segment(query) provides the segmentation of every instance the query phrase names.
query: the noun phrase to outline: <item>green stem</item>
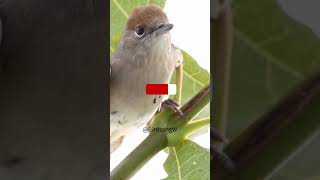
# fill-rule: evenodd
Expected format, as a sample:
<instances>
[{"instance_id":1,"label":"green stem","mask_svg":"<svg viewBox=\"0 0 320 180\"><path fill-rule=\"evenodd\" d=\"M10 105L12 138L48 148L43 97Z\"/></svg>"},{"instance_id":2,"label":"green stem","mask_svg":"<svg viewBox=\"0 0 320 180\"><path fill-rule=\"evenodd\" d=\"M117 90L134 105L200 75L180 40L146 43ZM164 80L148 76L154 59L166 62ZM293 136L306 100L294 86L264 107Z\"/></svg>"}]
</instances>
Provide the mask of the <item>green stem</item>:
<instances>
[{"instance_id":1,"label":"green stem","mask_svg":"<svg viewBox=\"0 0 320 180\"><path fill-rule=\"evenodd\" d=\"M199 129L210 125L210 118L203 118L205 119L201 119L194 121L193 121L179 128L174 132L170 133L167 132L168 146L174 146L182 142L182 140L193 133Z\"/></svg>"},{"instance_id":2,"label":"green stem","mask_svg":"<svg viewBox=\"0 0 320 180\"><path fill-rule=\"evenodd\" d=\"M232 43L233 35L232 14L230 6L226 4L226 7L216 20L212 20L211 27L213 31L212 41L213 43L212 49L213 55L213 63L212 63L214 71L214 83L215 87L214 94L215 105L213 114L214 114L213 124L216 129L224 136L226 131L227 121L227 117L229 97L229 89L230 73L231 65ZM217 148L222 149L222 143L217 144Z\"/></svg>"},{"instance_id":3,"label":"green stem","mask_svg":"<svg viewBox=\"0 0 320 180\"><path fill-rule=\"evenodd\" d=\"M121 180L128 179L134 175L139 169L155 155L167 146L167 141L165 133L160 133L156 132L158 133L150 133L148 137L136 148L111 172L111 179L114 180Z\"/></svg>"},{"instance_id":4,"label":"green stem","mask_svg":"<svg viewBox=\"0 0 320 180\"><path fill-rule=\"evenodd\" d=\"M180 127L186 124L190 121L203 110L205 106L207 106L210 101L210 85L209 85L205 87L195 96L182 107L181 110L183 113L182 117L176 114L171 121L168 122L168 127Z\"/></svg>"},{"instance_id":5,"label":"green stem","mask_svg":"<svg viewBox=\"0 0 320 180\"><path fill-rule=\"evenodd\" d=\"M205 118L197 120L196 120L189 123L185 125L182 129L184 131L183 134L185 134L184 137L190 136L192 134L196 131L199 130L199 129L210 125L210 118Z\"/></svg>"}]
</instances>

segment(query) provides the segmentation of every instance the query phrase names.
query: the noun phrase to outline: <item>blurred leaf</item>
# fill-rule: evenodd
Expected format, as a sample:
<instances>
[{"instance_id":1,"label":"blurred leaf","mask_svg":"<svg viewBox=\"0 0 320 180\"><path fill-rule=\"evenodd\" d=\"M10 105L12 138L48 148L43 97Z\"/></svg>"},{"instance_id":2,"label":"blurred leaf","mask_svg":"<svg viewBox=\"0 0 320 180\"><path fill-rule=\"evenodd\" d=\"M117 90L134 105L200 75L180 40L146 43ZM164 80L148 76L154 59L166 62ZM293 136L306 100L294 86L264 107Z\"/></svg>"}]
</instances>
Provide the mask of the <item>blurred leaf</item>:
<instances>
[{"instance_id":1,"label":"blurred leaf","mask_svg":"<svg viewBox=\"0 0 320 180\"><path fill-rule=\"evenodd\" d=\"M312 177L304 179L305 180L320 180L320 176L316 176Z\"/></svg>"},{"instance_id":2,"label":"blurred leaf","mask_svg":"<svg viewBox=\"0 0 320 180\"><path fill-rule=\"evenodd\" d=\"M276 0L262 0L260 1L248 0L242 1L233 1L233 7L235 28L234 35L234 45L230 86L228 136L233 138L241 132L251 123L272 107L279 99L283 97L307 75L311 73L320 64L320 40L310 29L287 16L281 8L277 4ZM300 171L300 175L295 175L296 179L300 179L304 177L302 174L308 174L301 169L302 166L310 172L317 172L315 167L308 160L312 159L316 156L316 149L320 149L319 140L309 148L314 149L310 154L305 154L304 158L299 158L299 163L290 164L288 167L295 167L295 170L283 168L282 174L290 173ZM316 158L318 163L320 163L320 159Z\"/></svg>"},{"instance_id":3,"label":"blurred leaf","mask_svg":"<svg viewBox=\"0 0 320 180\"><path fill-rule=\"evenodd\" d=\"M171 148L170 151L169 156L164 165L165 170L168 174L168 176L165 180L188 179L206 180L210 179L210 157L209 150L206 149L189 140L185 140L180 146L175 147L175 149Z\"/></svg>"},{"instance_id":4,"label":"blurred leaf","mask_svg":"<svg viewBox=\"0 0 320 180\"><path fill-rule=\"evenodd\" d=\"M235 25L237 30L236 37L249 40L245 43L252 42L252 47L269 61L273 63L284 71L298 78L305 74L309 74L311 69L313 69L315 63L319 64L320 60L320 55L319 51L320 47L320 43L319 39L310 29L287 16L283 10L281 9L276 0L263 0L259 1L249 0L243 1L234 1L234 7Z\"/></svg>"},{"instance_id":5,"label":"blurred leaf","mask_svg":"<svg viewBox=\"0 0 320 180\"><path fill-rule=\"evenodd\" d=\"M264 0L260 1L248 0L243 1L234 1L233 5L235 29L235 44L232 62L230 105L229 118L230 116L230 133L233 137L241 131L253 120L275 104L280 97L282 97L293 87L307 74L309 74L320 61L320 41L311 30L288 17L278 5L275 0ZM243 103L247 104L244 107Z\"/></svg>"},{"instance_id":6,"label":"blurred leaf","mask_svg":"<svg viewBox=\"0 0 320 180\"><path fill-rule=\"evenodd\" d=\"M247 0L245 1L234 1L233 6L235 26L235 45L233 53L231 79L230 105L229 116L230 122L229 132L232 137L238 134L253 120L271 107L293 87L307 74L309 74L320 61L320 40L315 36L311 30L288 17L277 4L275 0L263 0L261 1Z\"/></svg>"}]
</instances>

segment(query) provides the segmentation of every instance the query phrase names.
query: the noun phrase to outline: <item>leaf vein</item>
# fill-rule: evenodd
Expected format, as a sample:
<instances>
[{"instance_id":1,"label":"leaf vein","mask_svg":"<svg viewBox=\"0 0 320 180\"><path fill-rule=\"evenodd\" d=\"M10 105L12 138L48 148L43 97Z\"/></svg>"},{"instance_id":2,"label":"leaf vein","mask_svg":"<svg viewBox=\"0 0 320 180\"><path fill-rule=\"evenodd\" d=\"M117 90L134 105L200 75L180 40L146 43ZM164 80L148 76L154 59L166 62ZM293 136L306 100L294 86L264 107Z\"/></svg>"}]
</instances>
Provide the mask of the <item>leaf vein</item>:
<instances>
[{"instance_id":1,"label":"leaf vein","mask_svg":"<svg viewBox=\"0 0 320 180\"><path fill-rule=\"evenodd\" d=\"M196 79L188 73L189 72L184 71L184 74L192 80L201 86L204 87L205 85Z\"/></svg>"},{"instance_id":2,"label":"leaf vein","mask_svg":"<svg viewBox=\"0 0 320 180\"><path fill-rule=\"evenodd\" d=\"M206 152L201 153L196 155L194 155L190 157L184 162L180 165L182 167L187 163L194 158L198 156L200 156L204 154L206 154Z\"/></svg>"},{"instance_id":3,"label":"leaf vein","mask_svg":"<svg viewBox=\"0 0 320 180\"><path fill-rule=\"evenodd\" d=\"M113 0L113 1L118 8L127 19L129 18L129 15L128 14L123 8L117 0Z\"/></svg>"},{"instance_id":4,"label":"leaf vein","mask_svg":"<svg viewBox=\"0 0 320 180\"><path fill-rule=\"evenodd\" d=\"M243 41L244 42L253 49L266 60L272 63L286 72L290 73L292 75L298 79L302 79L303 77L303 75L287 65L279 61L278 59L268 52L262 49L255 43L247 37L244 33L239 30L235 28L234 32L236 37Z\"/></svg>"},{"instance_id":5,"label":"leaf vein","mask_svg":"<svg viewBox=\"0 0 320 180\"><path fill-rule=\"evenodd\" d=\"M171 148L173 149L174 155L176 159L177 168L178 172L179 180L182 180L181 173L181 169L180 164L176 151L175 147Z\"/></svg>"}]
</instances>

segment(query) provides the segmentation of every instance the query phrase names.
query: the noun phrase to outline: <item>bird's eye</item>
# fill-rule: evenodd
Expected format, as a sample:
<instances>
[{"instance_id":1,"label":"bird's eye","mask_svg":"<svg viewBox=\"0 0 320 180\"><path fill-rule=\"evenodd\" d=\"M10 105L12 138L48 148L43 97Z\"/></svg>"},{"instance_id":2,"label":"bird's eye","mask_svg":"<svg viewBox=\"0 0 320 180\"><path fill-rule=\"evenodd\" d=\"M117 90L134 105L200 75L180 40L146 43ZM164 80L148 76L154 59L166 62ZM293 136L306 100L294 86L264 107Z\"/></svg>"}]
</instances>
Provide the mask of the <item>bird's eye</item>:
<instances>
[{"instance_id":1,"label":"bird's eye","mask_svg":"<svg viewBox=\"0 0 320 180\"><path fill-rule=\"evenodd\" d=\"M144 36L146 32L145 28L141 26L137 26L135 29L135 34L139 37L140 37Z\"/></svg>"}]
</instances>

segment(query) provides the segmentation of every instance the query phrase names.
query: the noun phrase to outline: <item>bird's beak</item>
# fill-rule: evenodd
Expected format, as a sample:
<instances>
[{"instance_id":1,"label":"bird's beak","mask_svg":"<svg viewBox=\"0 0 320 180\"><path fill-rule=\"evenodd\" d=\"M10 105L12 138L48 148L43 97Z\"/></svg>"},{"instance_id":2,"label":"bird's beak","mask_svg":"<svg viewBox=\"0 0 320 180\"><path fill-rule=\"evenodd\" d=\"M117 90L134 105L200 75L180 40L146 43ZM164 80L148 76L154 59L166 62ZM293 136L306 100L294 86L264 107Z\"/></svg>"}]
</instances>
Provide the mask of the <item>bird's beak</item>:
<instances>
[{"instance_id":1,"label":"bird's beak","mask_svg":"<svg viewBox=\"0 0 320 180\"><path fill-rule=\"evenodd\" d=\"M157 27L155 31L157 36L159 36L168 32L174 27L174 25L169 23L163 23L165 24L161 24L158 26Z\"/></svg>"}]
</instances>

